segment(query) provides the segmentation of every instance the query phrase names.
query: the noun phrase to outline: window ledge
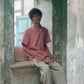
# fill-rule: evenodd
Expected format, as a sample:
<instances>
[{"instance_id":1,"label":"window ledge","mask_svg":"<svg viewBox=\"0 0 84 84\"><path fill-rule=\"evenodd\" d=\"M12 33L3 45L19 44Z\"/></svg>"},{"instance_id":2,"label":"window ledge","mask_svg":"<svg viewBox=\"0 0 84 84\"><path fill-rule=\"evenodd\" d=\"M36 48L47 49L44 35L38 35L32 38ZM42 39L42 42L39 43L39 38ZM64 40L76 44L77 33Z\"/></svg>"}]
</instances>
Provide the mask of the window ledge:
<instances>
[{"instance_id":1,"label":"window ledge","mask_svg":"<svg viewBox=\"0 0 84 84\"><path fill-rule=\"evenodd\" d=\"M16 62L12 64L11 64L8 66L12 69L21 68L32 67L36 66L32 63L34 62L28 61L25 61L21 62Z\"/></svg>"}]
</instances>

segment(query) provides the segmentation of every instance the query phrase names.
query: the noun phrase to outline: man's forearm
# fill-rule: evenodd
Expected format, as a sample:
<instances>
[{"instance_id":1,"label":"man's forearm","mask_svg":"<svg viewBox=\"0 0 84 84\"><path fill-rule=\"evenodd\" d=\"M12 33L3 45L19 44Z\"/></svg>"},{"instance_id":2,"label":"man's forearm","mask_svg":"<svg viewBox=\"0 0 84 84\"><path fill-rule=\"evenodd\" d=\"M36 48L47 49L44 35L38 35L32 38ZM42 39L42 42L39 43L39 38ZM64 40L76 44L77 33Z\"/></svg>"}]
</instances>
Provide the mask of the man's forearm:
<instances>
[{"instance_id":1,"label":"man's forearm","mask_svg":"<svg viewBox=\"0 0 84 84\"><path fill-rule=\"evenodd\" d=\"M49 56L49 57L53 57L52 56L49 50L47 44L46 47L46 51L48 52Z\"/></svg>"},{"instance_id":2,"label":"man's forearm","mask_svg":"<svg viewBox=\"0 0 84 84\"><path fill-rule=\"evenodd\" d=\"M28 48L27 50L27 47L23 46L23 50L32 56L36 58L40 58L40 57L31 52Z\"/></svg>"},{"instance_id":3,"label":"man's forearm","mask_svg":"<svg viewBox=\"0 0 84 84\"><path fill-rule=\"evenodd\" d=\"M47 45L46 46L46 50L48 53L50 58L57 62L61 62L59 60L55 60L57 59L53 57L50 52Z\"/></svg>"}]
</instances>

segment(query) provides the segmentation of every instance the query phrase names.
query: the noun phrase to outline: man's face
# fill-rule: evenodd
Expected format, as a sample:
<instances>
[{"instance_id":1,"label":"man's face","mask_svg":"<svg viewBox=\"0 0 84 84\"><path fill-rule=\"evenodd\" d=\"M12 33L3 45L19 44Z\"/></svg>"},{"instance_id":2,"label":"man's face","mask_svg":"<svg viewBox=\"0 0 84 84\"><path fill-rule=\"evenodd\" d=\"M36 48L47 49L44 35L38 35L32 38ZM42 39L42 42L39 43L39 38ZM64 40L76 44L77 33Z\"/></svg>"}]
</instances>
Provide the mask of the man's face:
<instances>
[{"instance_id":1,"label":"man's face","mask_svg":"<svg viewBox=\"0 0 84 84\"><path fill-rule=\"evenodd\" d=\"M41 16L38 14L34 14L36 15L33 15L32 19L33 23L37 23L35 24L40 23L41 19Z\"/></svg>"}]
</instances>

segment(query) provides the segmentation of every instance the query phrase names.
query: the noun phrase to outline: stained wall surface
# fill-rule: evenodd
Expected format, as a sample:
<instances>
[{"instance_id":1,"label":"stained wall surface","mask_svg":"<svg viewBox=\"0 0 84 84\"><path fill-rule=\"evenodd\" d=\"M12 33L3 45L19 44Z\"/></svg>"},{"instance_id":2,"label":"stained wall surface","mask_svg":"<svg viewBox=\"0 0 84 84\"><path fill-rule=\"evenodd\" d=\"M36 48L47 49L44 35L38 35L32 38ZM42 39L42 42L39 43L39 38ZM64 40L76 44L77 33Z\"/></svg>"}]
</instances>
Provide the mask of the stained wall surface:
<instances>
[{"instance_id":1,"label":"stained wall surface","mask_svg":"<svg viewBox=\"0 0 84 84\"><path fill-rule=\"evenodd\" d=\"M59 0L52 0L53 8L52 13L53 11L53 54L56 58L57 59L61 61L61 63L65 68L66 70L66 57L67 53L66 53L67 39L67 0L61 0L63 1Z\"/></svg>"},{"instance_id":2,"label":"stained wall surface","mask_svg":"<svg viewBox=\"0 0 84 84\"><path fill-rule=\"evenodd\" d=\"M3 84L4 82L4 71L3 73L4 69L4 0L0 0L0 84Z\"/></svg>"},{"instance_id":3,"label":"stained wall surface","mask_svg":"<svg viewBox=\"0 0 84 84\"><path fill-rule=\"evenodd\" d=\"M84 4L84 1L82 0L68 0L67 5L67 78L68 84L84 84L84 33L83 35L84 29L84 22L83 24L84 20L84 6L83 8Z\"/></svg>"}]
</instances>

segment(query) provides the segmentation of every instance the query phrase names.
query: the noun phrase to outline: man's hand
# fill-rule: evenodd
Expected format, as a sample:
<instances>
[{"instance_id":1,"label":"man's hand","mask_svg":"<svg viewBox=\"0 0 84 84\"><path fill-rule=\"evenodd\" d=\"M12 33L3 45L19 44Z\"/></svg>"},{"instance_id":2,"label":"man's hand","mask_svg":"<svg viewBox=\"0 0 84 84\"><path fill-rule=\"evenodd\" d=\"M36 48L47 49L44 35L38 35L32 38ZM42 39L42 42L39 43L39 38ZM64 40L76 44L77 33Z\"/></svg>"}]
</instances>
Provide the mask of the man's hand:
<instances>
[{"instance_id":1,"label":"man's hand","mask_svg":"<svg viewBox=\"0 0 84 84\"><path fill-rule=\"evenodd\" d=\"M32 56L37 60L35 61L42 61L42 58L41 58L35 54L33 53L28 49L26 48L28 47L23 46L23 50Z\"/></svg>"},{"instance_id":2,"label":"man's hand","mask_svg":"<svg viewBox=\"0 0 84 84\"><path fill-rule=\"evenodd\" d=\"M50 58L50 60L51 58L54 63L54 61L60 63L60 61L55 59L51 54L49 50L47 45L45 45L46 51L47 51Z\"/></svg>"},{"instance_id":3,"label":"man's hand","mask_svg":"<svg viewBox=\"0 0 84 84\"><path fill-rule=\"evenodd\" d=\"M37 62L44 61L39 57L37 57L35 58Z\"/></svg>"},{"instance_id":4,"label":"man's hand","mask_svg":"<svg viewBox=\"0 0 84 84\"><path fill-rule=\"evenodd\" d=\"M56 57L55 59L52 55L50 58L54 61L60 63L60 60L56 60Z\"/></svg>"}]
</instances>

